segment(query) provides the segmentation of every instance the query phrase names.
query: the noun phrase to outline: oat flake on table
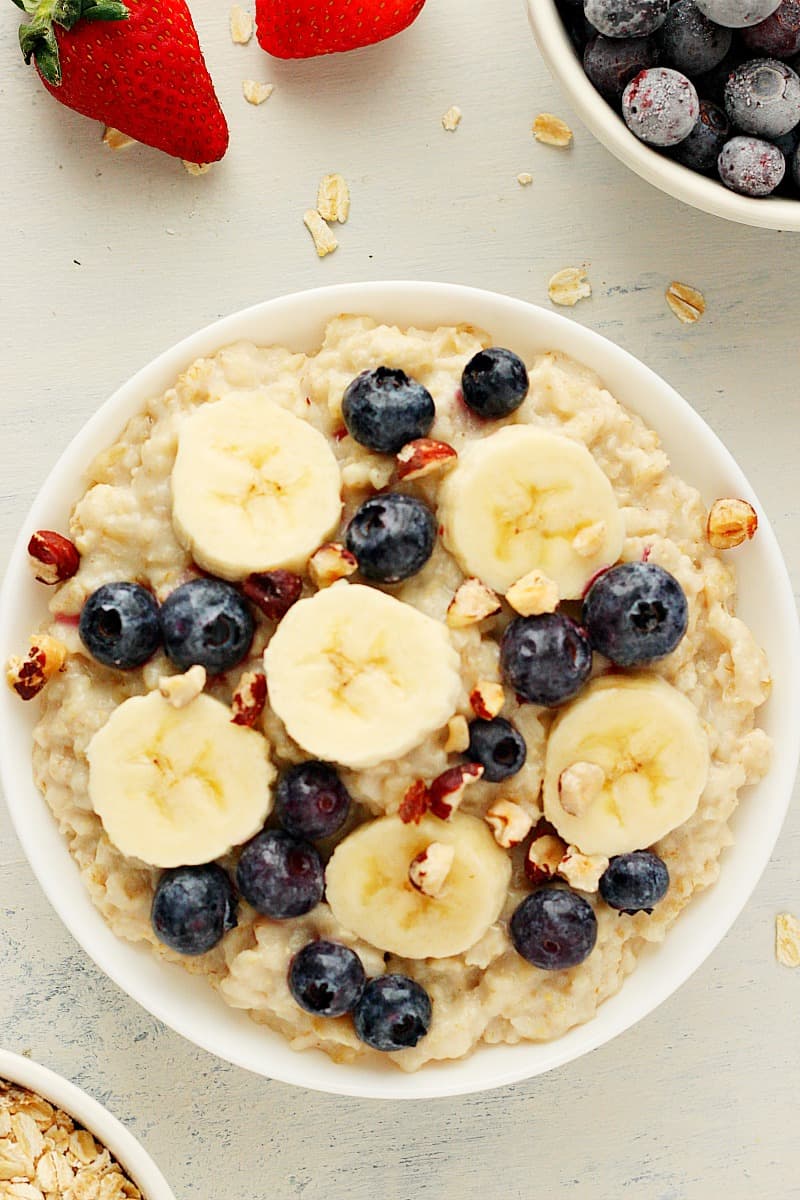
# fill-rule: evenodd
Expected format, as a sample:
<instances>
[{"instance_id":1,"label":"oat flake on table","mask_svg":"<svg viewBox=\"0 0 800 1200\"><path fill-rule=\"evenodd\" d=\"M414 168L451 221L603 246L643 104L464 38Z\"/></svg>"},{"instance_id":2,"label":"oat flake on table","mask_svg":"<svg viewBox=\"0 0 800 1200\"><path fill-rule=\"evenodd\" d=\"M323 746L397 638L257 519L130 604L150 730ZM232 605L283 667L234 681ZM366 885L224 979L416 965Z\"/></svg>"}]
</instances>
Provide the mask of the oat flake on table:
<instances>
[{"instance_id":1,"label":"oat flake on table","mask_svg":"<svg viewBox=\"0 0 800 1200\"><path fill-rule=\"evenodd\" d=\"M800 920L791 913L781 913L776 918L776 957L782 965L793 968L800 967Z\"/></svg>"}]
</instances>

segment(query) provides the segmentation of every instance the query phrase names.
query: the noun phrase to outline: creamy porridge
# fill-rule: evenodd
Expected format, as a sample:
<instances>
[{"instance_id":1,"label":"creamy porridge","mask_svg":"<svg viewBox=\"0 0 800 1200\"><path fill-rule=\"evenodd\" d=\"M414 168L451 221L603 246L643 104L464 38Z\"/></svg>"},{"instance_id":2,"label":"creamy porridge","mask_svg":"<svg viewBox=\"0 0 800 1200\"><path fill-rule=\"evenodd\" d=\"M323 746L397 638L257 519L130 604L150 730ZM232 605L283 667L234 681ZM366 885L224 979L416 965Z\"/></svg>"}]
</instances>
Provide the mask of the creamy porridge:
<instances>
[{"instance_id":1,"label":"creamy porridge","mask_svg":"<svg viewBox=\"0 0 800 1200\"><path fill-rule=\"evenodd\" d=\"M770 743L753 718L769 691L767 663L750 632L736 616L734 569L708 544L706 511L698 492L674 476L656 435L619 405L590 370L551 353L528 364L530 391L509 416L487 421L463 402L463 367L494 340L472 327L401 331L359 316L333 320L316 355L238 343L193 364L165 395L154 398L92 465L68 526L80 566L53 594L46 633L64 647L65 661L43 691L34 747L34 772L94 901L114 931L207 978L227 1003L284 1034L295 1048L320 1047L340 1062L378 1053L358 1035L351 1015L321 1016L299 1005L286 979L293 957L316 938L355 950L367 977L398 975L417 982L430 999L431 1028L412 1046L388 1054L404 1070L465 1055L478 1044L552 1039L589 1017L621 984L647 942L658 942L695 891L714 882L740 790L767 770ZM315 842L328 871L326 897L299 915L265 916L231 891L219 942L203 953L177 953L154 932L151 912L162 869L217 860L229 879L263 887L264 858L239 864L241 843L278 824L271 797L288 767L312 758L332 762L352 801L342 829ZM258 599L243 580L249 571L278 570L285 616L272 621L256 603L253 643L235 668L207 672L161 646L140 666L124 670L102 665L87 652L77 624L88 597L109 582L130 581L146 587L161 605L185 582L213 574ZM596 649L564 700L527 701L512 624L581 616L580 599L591 577L618 560L664 567L687 603L686 631L669 654L615 669ZM424 437L395 453L368 450L347 433L342 396L355 377L380 366L403 371L433 397L436 417ZM168 808L147 793L152 758L135 778L118 756L155 724L180 724L183 754L200 719L219 722L231 705L242 721L213 736L207 766L220 788L192 822L193 791L179 779ZM285 462L264 512L285 514L298 536L281 540L270 515L271 562L255 564L248 540L264 515L242 519L242 473L227 461L225 438L205 436L203 421L215 402L224 402L226 438L253 441L253 404L284 414L288 438L247 461ZM403 582L387 584L368 579L373 554L361 553L347 523L367 500L388 491L416 498L431 516L432 548ZM575 914L593 946L575 966L545 970L522 956L528 930L509 924L525 897L542 893L579 897ZM669 888L650 911L614 908L601 884L611 858L650 849L668 869ZM481 773L475 721L490 737L497 721L510 722L524 761ZM411 513L411 558L427 534ZM247 798L228 810L232 780ZM655 745L646 714L666 735ZM342 625L345 606L353 606L355 625ZM531 462L539 473L536 489L525 474Z\"/></svg>"}]
</instances>

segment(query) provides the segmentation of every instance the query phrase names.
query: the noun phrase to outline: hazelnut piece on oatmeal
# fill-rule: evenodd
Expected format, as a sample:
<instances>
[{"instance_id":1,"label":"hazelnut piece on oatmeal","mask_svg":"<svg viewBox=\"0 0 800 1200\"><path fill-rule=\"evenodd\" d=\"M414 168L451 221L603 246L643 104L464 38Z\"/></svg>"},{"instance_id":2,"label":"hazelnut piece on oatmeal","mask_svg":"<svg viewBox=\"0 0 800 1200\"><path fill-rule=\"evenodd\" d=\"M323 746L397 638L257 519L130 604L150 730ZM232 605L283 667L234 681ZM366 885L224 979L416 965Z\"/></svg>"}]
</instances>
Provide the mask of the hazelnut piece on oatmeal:
<instances>
[{"instance_id":1,"label":"hazelnut piece on oatmeal","mask_svg":"<svg viewBox=\"0 0 800 1200\"><path fill-rule=\"evenodd\" d=\"M598 855L585 855L575 846L570 845L558 866L558 874L568 882L572 887L585 892L597 892L599 885L599 881L609 864L609 858Z\"/></svg>"},{"instance_id":2,"label":"hazelnut piece on oatmeal","mask_svg":"<svg viewBox=\"0 0 800 1200\"><path fill-rule=\"evenodd\" d=\"M491 720L501 712L505 702L505 693L501 684L490 680L479 680L469 695L470 704L476 716L485 720Z\"/></svg>"},{"instance_id":3,"label":"hazelnut piece on oatmeal","mask_svg":"<svg viewBox=\"0 0 800 1200\"><path fill-rule=\"evenodd\" d=\"M232 720L234 724L252 727L262 712L266 704L267 692L266 676L262 672L254 671L245 671L241 676L231 701L231 707L234 713Z\"/></svg>"},{"instance_id":4,"label":"hazelnut piece on oatmeal","mask_svg":"<svg viewBox=\"0 0 800 1200\"><path fill-rule=\"evenodd\" d=\"M398 814L403 824L418 824L429 808L430 798L428 789L423 780L419 779L413 782L406 791L400 804Z\"/></svg>"},{"instance_id":5,"label":"hazelnut piece on oatmeal","mask_svg":"<svg viewBox=\"0 0 800 1200\"><path fill-rule=\"evenodd\" d=\"M412 859L409 868L409 882L420 892L432 898L438 898L442 892L454 860L455 851L453 846L439 842L432 842Z\"/></svg>"},{"instance_id":6,"label":"hazelnut piece on oatmeal","mask_svg":"<svg viewBox=\"0 0 800 1200\"><path fill-rule=\"evenodd\" d=\"M28 544L27 550L37 581L50 585L54 585L73 577L78 570L80 563L80 554L72 541L61 534L50 530L39 530L32 535Z\"/></svg>"},{"instance_id":7,"label":"hazelnut piece on oatmeal","mask_svg":"<svg viewBox=\"0 0 800 1200\"><path fill-rule=\"evenodd\" d=\"M560 805L567 813L576 817L582 816L599 796L606 781L605 773L600 765L590 762L578 761L562 771L558 782Z\"/></svg>"},{"instance_id":8,"label":"hazelnut piece on oatmeal","mask_svg":"<svg viewBox=\"0 0 800 1200\"><path fill-rule=\"evenodd\" d=\"M419 438L405 444L396 455L397 467L397 479L402 480L414 480L425 476L452 464L457 457L457 452L453 447L446 443L427 438Z\"/></svg>"},{"instance_id":9,"label":"hazelnut piece on oatmeal","mask_svg":"<svg viewBox=\"0 0 800 1200\"><path fill-rule=\"evenodd\" d=\"M525 864L525 872L529 881L536 885L549 881L556 875L567 849L566 844L557 836L549 834L543 834L533 839L527 853Z\"/></svg>"},{"instance_id":10,"label":"hazelnut piece on oatmeal","mask_svg":"<svg viewBox=\"0 0 800 1200\"><path fill-rule=\"evenodd\" d=\"M442 820L447 820L458 807L462 801L466 787L480 779L484 773L484 767L477 763L465 763L448 769L435 778L428 789L430 811Z\"/></svg>"},{"instance_id":11,"label":"hazelnut piece on oatmeal","mask_svg":"<svg viewBox=\"0 0 800 1200\"><path fill-rule=\"evenodd\" d=\"M559 598L558 584L538 569L533 569L513 584L506 594L506 599L513 609L522 616L537 615L554 612L558 606Z\"/></svg>"},{"instance_id":12,"label":"hazelnut piece on oatmeal","mask_svg":"<svg viewBox=\"0 0 800 1200\"><path fill-rule=\"evenodd\" d=\"M505 849L511 848L521 843L531 830L533 823L531 816L516 802L509 800L496 800L488 810L485 817L498 844Z\"/></svg>"},{"instance_id":13,"label":"hazelnut piece on oatmeal","mask_svg":"<svg viewBox=\"0 0 800 1200\"><path fill-rule=\"evenodd\" d=\"M63 668L67 655L67 646L48 634L34 635L25 660L15 655L8 661L6 676L9 684L23 700L29 700L35 697L52 677Z\"/></svg>"},{"instance_id":14,"label":"hazelnut piece on oatmeal","mask_svg":"<svg viewBox=\"0 0 800 1200\"><path fill-rule=\"evenodd\" d=\"M309 560L309 571L312 581L320 588L326 587L341 579L352 575L358 568L358 563L356 557L340 543L325 543L316 550Z\"/></svg>"},{"instance_id":15,"label":"hazelnut piece on oatmeal","mask_svg":"<svg viewBox=\"0 0 800 1200\"><path fill-rule=\"evenodd\" d=\"M184 673L170 676L160 676L159 681L159 690L161 694L175 709L182 709L203 692L207 677L206 668L199 664L195 664Z\"/></svg>"},{"instance_id":16,"label":"hazelnut piece on oatmeal","mask_svg":"<svg viewBox=\"0 0 800 1200\"><path fill-rule=\"evenodd\" d=\"M742 499L724 498L716 500L712 505L707 520L707 535L710 545L716 549L730 549L738 546L755 535L758 525L758 517L752 505Z\"/></svg>"},{"instance_id":17,"label":"hazelnut piece on oatmeal","mask_svg":"<svg viewBox=\"0 0 800 1200\"><path fill-rule=\"evenodd\" d=\"M301 577L293 572L282 569L276 569L268 572L251 574L242 584L242 592L269 620L280 621L289 609L300 597L303 585Z\"/></svg>"},{"instance_id":18,"label":"hazelnut piece on oatmeal","mask_svg":"<svg viewBox=\"0 0 800 1200\"><path fill-rule=\"evenodd\" d=\"M448 722L446 739L444 745L445 753L463 753L468 747L470 738L469 727L466 717L458 713Z\"/></svg>"},{"instance_id":19,"label":"hazelnut piece on oatmeal","mask_svg":"<svg viewBox=\"0 0 800 1200\"><path fill-rule=\"evenodd\" d=\"M500 599L494 591L474 576L463 581L455 593L447 611L446 620L449 627L458 629L473 625L500 611L501 606Z\"/></svg>"}]
</instances>

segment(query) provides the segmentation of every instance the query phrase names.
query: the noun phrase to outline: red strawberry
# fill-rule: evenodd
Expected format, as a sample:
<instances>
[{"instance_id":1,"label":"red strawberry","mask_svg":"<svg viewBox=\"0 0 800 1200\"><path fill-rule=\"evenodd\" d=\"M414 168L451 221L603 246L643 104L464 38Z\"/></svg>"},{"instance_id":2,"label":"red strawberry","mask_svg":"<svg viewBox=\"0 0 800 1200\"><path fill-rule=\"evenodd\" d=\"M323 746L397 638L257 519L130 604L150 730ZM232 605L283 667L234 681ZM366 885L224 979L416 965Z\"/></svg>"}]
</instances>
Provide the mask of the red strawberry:
<instances>
[{"instance_id":1,"label":"red strawberry","mask_svg":"<svg viewBox=\"0 0 800 1200\"><path fill-rule=\"evenodd\" d=\"M27 63L33 58L46 89L66 106L117 129L135 139L193 163L208 163L221 159L228 145L228 129L203 58L194 26L185 0L46 0L14 0L34 19L20 28L20 41Z\"/></svg>"},{"instance_id":2,"label":"red strawberry","mask_svg":"<svg viewBox=\"0 0 800 1200\"><path fill-rule=\"evenodd\" d=\"M257 39L264 50L279 58L306 58L328 53L346 51L378 42L397 34L410 25L422 10L425 0L256 0Z\"/></svg>"}]
</instances>

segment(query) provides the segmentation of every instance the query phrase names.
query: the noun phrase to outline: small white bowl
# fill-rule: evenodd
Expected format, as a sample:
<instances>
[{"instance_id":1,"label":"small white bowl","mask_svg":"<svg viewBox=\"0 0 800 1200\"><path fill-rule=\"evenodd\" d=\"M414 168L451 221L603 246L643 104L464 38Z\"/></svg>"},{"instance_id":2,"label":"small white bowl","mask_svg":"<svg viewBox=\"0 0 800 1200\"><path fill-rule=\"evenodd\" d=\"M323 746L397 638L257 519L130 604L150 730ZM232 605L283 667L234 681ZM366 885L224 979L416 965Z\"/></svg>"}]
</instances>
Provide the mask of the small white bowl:
<instances>
[{"instance_id":1,"label":"small white bowl","mask_svg":"<svg viewBox=\"0 0 800 1200\"><path fill-rule=\"evenodd\" d=\"M586 76L556 6L555 0L526 0L531 25L542 56L580 118L599 141L627 166L642 178L673 197L705 212L747 225L789 231L800 231L800 200L781 197L757 199L732 192L717 180L703 176L660 154L637 139L628 129L621 117L600 95Z\"/></svg>"},{"instance_id":2,"label":"small white bowl","mask_svg":"<svg viewBox=\"0 0 800 1200\"><path fill-rule=\"evenodd\" d=\"M151 1158L128 1130L97 1101L74 1084L51 1070L25 1057L0 1049L0 1079L16 1084L38 1094L65 1112L95 1137L97 1141L107 1148L126 1174L138 1187L144 1200L175 1200L174 1194Z\"/></svg>"},{"instance_id":3,"label":"small white bowl","mask_svg":"<svg viewBox=\"0 0 800 1200\"><path fill-rule=\"evenodd\" d=\"M32 783L30 754L36 702L25 705L7 688L0 689L0 766L7 801L19 839L46 895L71 932L100 968L141 1005L191 1041L230 1062L272 1078L328 1092L376 1098L416 1098L463 1094L508 1084L561 1065L607 1041L646 1015L685 981L722 939L751 893L769 859L789 803L797 762L796 714L800 709L800 639L792 589L773 532L744 475L713 432L678 394L648 368L603 337L562 316L515 299L451 284L399 282L342 285L305 292L262 303L215 323L166 351L125 384L96 412L66 450L37 497L15 545L0 598L0 663L19 651L46 610L47 590L32 580L25 544L36 528L65 528L72 503L84 492L81 473L96 453L108 446L147 399L163 392L192 361L239 339L287 345L299 351L318 347L327 320L342 312L366 314L385 322L426 327L463 322L477 325L527 358L545 350L561 351L594 368L614 394L661 435L676 472L699 488L707 502L727 494L747 498L756 506L761 521L756 539L736 552L741 613L769 655L775 685L760 718L775 744L774 762L766 779L746 793L734 819L736 845L724 854L719 882L693 900L660 947L643 955L634 973L591 1021L548 1043L481 1047L469 1058L404 1074L388 1063L340 1065L319 1051L293 1052L283 1038L230 1007L203 981L116 937L92 904L47 805Z\"/></svg>"}]
</instances>

